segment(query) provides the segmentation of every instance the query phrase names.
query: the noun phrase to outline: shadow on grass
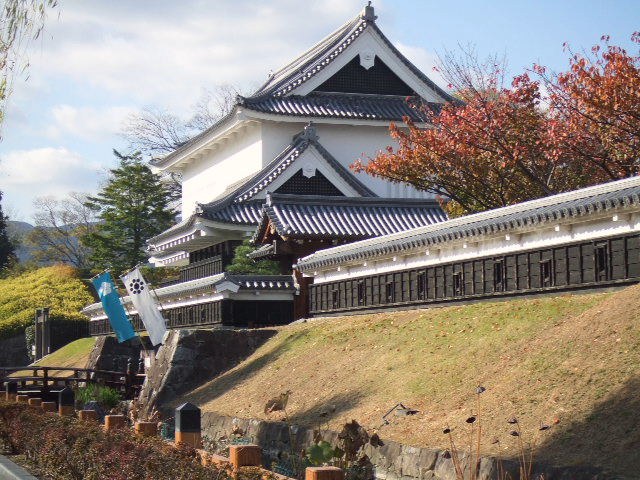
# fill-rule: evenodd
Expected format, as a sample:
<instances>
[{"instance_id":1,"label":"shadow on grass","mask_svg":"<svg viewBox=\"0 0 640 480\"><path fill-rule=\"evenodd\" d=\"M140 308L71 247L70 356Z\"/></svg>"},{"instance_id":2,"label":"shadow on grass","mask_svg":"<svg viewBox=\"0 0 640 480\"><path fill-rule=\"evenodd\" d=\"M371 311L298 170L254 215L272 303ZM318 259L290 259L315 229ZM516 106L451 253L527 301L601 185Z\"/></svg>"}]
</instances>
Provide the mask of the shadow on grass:
<instances>
[{"instance_id":1,"label":"shadow on grass","mask_svg":"<svg viewBox=\"0 0 640 480\"><path fill-rule=\"evenodd\" d=\"M337 418L358 405L364 396L361 392L349 391L350 392L340 393L309 407L302 411L295 412L289 416L289 423L293 425L301 425L310 426L314 428L320 428L325 424ZM297 401L305 401L299 392L297 396Z\"/></svg>"},{"instance_id":2,"label":"shadow on grass","mask_svg":"<svg viewBox=\"0 0 640 480\"><path fill-rule=\"evenodd\" d=\"M305 332L300 332L291 335L283 340L281 344L271 351L246 362L238 368L229 370L219 375L208 383L199 387L187 395L189 401L205 403L213 400L221 396L230 390L246 381L258 372L273 362L290 349L293 342L299 338L304 336Z\"/></svg>"},{"instance_id":3,"label":"shadow on grass","mask_svg":"<svg viewBox=\"0 0 640 480\"><path fill-rule=\"evenodd\" d=\"M635 377L626 383L616 391L609 394L584 420L565 423L564 421L554 428L552 436L539 446L536 457L541 461L562 465L578 465L602 467L607 472L619 475L629 475L633 478L637 478L640 468L640 377Z\"/></svg>"}]
</instances>

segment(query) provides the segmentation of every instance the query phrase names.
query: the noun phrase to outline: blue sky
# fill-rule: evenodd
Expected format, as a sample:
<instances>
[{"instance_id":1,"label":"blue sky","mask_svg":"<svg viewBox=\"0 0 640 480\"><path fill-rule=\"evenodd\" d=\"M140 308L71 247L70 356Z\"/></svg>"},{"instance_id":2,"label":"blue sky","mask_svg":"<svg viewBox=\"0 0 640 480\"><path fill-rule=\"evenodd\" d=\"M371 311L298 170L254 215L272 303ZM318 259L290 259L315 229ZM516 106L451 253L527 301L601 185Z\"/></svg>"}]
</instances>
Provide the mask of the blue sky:
<instances>
[{"instance_id":1,"label":"blue sky","mask_svg":"<svg viewBox=\"0 0 640 480\"><path fill-rule=\"evenodd\" d=\"M31 221L33 200L40 196L62 196L71 191L95 192L105 177L106 170L115 165L111 149L127 147L119 133L127 116L145 107L156 106L186 117L204 89L221 84L248 86L262 82L267 75L358 13L366 2L359 0L330 0L301 2L297 0L185 0L178 2L167 0L64 0L58 12L50 16L45 37L31 46L29 57L31 67L29 80L16 79L0 145L0 188L4 193L3 206L14 219ZM440 80L431 69L439 51L456 49L458 44L474 44L481 56L497 53L506 55L512 73L518 73L536 61L558 71L568 65L562 44L567 41L574 50L589 49L604 34L610 34L613 42L630 48L629 35L638 28L640 6L637 1L461 1L375 0L379 25L404 53L436 81Z\"/></svg>"}]
</instances>

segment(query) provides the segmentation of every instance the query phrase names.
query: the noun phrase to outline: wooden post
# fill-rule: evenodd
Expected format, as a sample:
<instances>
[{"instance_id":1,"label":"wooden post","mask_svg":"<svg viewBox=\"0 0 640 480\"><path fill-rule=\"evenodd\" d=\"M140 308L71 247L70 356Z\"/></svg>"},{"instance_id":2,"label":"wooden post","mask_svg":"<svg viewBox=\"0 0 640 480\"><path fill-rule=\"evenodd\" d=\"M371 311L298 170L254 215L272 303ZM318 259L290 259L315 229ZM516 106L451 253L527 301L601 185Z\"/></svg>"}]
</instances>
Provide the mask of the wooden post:
<instances>
[{"instance_id":1,"label":"wooden post","mask_svg":"<svg viewBox=\"0 0 640 480\"><path fill-rule=\"evenodd\" d=\"M143 436L154 436L157 434L158 426L158 422L136 422L134 429L136 434Z\"/></svg>"},{"instance_id":2,"label":"wooden post","mask_svg":"<svg viewBox=\"0 0 640 480\"><path fill-rule=\"evenodd\" d=\"M78 412L78 417L80 420L87 421L98 421L98 415L96 411L94 410L81 410L79 411Z\"/></svg>"},{"instance_id":3,"label":"wooden post","mask_svg":"<svg viewBox=\"0 0 640 480\"><path fill-rule=\"evenodd\" d=\"M125 420L126 420L124 415L105 415L105 422L104 426L105 430L112 430L125 427Z\"/></svg>"},{"instance_id":4,"label":"wooden post","mask_svg":"<svg viewBox=\"0 0 640 480\"><path fill-rule=\"evenodd\" d=\"M58 411L60 416L67 416L75 414L75 395L72 389L67 386L59 392Z\"/></svg>"},{"instance_id":5,"label":"wooden post","mask_svg":"<svg viewBox=\"0 0 640 480\"><path fill-rule=\"evenodd\" d=\"M48 379L49 373L49 368L47 367L43 367L43 381L42 379L43 385L42 392L45 393L49 391Z\"/></svg>"},{"instance_id":6,"label":"wooden post","mask_svg":"<svg viewBox=\"0 0 640 480\"><path fill-rule=\"evenodd\" d=\"M19 403L28 403L29 397L28 395L17 395L16 397L16 401Z\"/></svg>"},{"instance_id":7,"label":"wooden post","mask_svg":"<svg viewBox=\"0 0 640 480\"><path fill-rule=\"evenodd\" d=\"M11 402L17 401L16 400L16 398L18 390L18 385L16 381L7 381L5 384L5 397L6 401Z\"/></svg>"},{"instance_id":8,"label":"wooden post","mask_svg":"<svg viewBox=\"0 0 640 480\"><path fill-rule=\"evenodd\" d=\"M40 398L29 398L28 401L28 405L37 407L41 407L42 401L42 399Z\"/></svg>"},{"instance_id":9,"label":"wooden post","mask_svg":"<svg viewBox=\"0 0 640 480\"><path fill-rule=\"evenodd\" d=\"M344 471L337 467L325 466L327 467L307 467L305 473L305 480L344 480Z\"/></svg>"},{"instance_id":10,"label":"wooden post","mask_svg":"<svg viewBox=\"0 0 640 480\"><path fill-rule=\"evenodd\" d=\"M201 412L199 408L190 403L186 403L175 409L175 444L183 443L194 448L201 448Z\"/></svg>"},{"instance_id":11,"label":"wooden post","mask_svg":"<svg viewBox=\"0 0 640 480\"><path fill-rule=\"evenodd\" d=\"M262 467L262 450L260 446L251 444L249 445L229 445L229 459L231 464L234 468L245 467Z\"/></svg>"},{"instance_id":12,"label":"wooden post","mask_svg":"<svg viewBox=\"0 0 640 480\"><path fill-rule=\"evenodd\" d=\"M57 412L57 406L56 402L42 402L41 404L41 408L46 412Z\"/></svg>"}]
</instances>

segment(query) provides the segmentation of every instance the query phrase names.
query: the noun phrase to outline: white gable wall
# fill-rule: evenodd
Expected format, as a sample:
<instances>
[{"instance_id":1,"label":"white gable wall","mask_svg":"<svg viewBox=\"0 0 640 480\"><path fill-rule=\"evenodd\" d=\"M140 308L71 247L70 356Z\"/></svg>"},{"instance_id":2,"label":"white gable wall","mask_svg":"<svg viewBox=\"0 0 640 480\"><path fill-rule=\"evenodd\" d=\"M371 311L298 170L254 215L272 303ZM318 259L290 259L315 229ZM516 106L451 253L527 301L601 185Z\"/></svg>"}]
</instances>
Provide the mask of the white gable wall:
<instances>
[{"instance_id":1,"label":"white gable wall","mask_svg":"<svg viewBox=\"0 0 640 480\"><path fill-rule=\"evenodd\" d=\"M212 201L223 193L229 185L233 184L259 171L262 167L262 137L260 125L254 125L228 140L221 147L209 152L202 157L188 165L182 172L182 217L186 218L194 213L196 202L203 203Z\"/></svg>"}]
</instances>

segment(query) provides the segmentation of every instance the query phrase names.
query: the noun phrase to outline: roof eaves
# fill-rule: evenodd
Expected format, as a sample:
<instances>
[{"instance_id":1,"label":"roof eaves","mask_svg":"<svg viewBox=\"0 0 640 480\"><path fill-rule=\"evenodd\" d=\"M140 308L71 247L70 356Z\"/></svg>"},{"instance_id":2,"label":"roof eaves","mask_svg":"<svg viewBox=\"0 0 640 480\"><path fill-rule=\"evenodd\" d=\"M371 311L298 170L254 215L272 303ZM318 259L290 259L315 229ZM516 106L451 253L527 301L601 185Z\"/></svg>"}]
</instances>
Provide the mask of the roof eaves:
<instances>
[{"instance_id":1,"label":"roof eaves","mask_svg":"<svg viewBox=\"0 0 640 480\"><path fill-rule=\"evenodd\" d=\"M325 267L348 261L360 260L382 255L392 254L398 251L436 245L440 243L538 225L571 217L579 217L621 208L640 205L640 176L556 195L455 219L425 227L421 227L396 234L392 234L347 245L323 250L300 259L296 267L304 271ZM620 194L620 198L605 198L589 202L589 199L633 188L637 190L628 194ZM584 200L585 204L570 208L562 207L562 203ZM519 214L521 218L508 218ZM561 205L554 210L553 205ZM542 211L546 208L551 211Z\"/></svg>"}]
</instances>

